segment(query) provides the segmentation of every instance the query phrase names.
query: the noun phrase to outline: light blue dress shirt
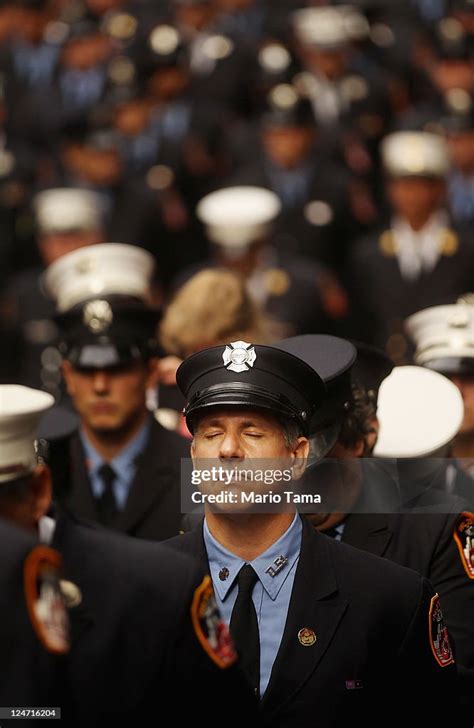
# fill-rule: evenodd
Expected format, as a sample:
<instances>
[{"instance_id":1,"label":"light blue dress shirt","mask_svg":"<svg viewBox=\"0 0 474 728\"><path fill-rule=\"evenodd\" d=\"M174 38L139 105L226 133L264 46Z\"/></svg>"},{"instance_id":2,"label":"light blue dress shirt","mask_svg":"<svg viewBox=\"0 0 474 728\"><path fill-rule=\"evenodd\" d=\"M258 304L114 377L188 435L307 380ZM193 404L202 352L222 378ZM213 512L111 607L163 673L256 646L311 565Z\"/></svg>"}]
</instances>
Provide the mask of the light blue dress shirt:
<instances>
[{"instance_id":1,"label":"light blue dress shirt","mask_svg":"<svg viewBox=\"0 0 474 728\"><path fill-rule=\"evenodd\" d=\"M120 511L124 509L137 467L137 458L145 450L150 431L151 423L149 418L131 442L117 455L108 463L114 470L117 476L113 486L117 506ZM82 428L79 433L86 457L86 464L94 497L98 499L103 495L104 485L98 473L100 467L106 463L92 445Z\"/></svg>"},{"instance_id":2,"label":"light blue dress shirt","mask_svg":"<svg viewBox=\"0 0 474 728\"><path fill-rule=\"evenodd\" d=\"M217 603L224 620L229 623L238 592L236 577L244 563L250 563L258 577L252 596L258 620L260 641L260 695L263 696L269 682L273 665L283 636L301 546L302 526L301 517L297 513L291 525L283 535L262 554L251 562L246 562L223 547L211 534L205 520L203 528L205 544ZM281 556L287 560L279 570L275 563ZM227 574L228 569L228 576L223 580L219 575ZM277 572L272 577L271 569Z\"/></svg>"}]
</instances>

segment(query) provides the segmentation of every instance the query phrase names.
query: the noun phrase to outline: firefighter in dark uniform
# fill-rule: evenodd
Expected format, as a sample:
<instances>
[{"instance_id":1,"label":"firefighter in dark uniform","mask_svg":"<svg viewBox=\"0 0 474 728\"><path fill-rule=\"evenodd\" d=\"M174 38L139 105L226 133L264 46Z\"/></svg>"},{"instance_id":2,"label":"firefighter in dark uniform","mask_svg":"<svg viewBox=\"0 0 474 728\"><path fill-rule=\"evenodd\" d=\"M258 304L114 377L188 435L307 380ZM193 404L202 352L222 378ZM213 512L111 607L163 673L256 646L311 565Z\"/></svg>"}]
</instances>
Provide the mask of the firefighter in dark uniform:
<instances>
[{"instance_id":1,"label":"firefighter in dark uniform","mask_svg":"<svg viewBox=\"0 0 474 728\"><path fill-rule=\"evenodd\" d=\"M211 257L199 265L184 270L177 283L185 281L202 268L216 266L231 269L245 278L250 293L268 316L281 324L290 333L302 333L318 329L328 330L333 324L332 315L338 316L341 289L328 269L304 256L280 251L273 243L273 237L276 232L281 205L278 196L267 188L243 185L219 189L204 197L197 206L197 216L205 226L207 237L212 244Z\"/></svg>"},{"instance_id":2,"label":"firefighter in dark uniform","mask_svg":"<svg viewBox=\"0 0 474 728\"><path fill-rule=\"evenodd\" d=\"M2 552L0 572L1 594L0 608L1 612L0 641L2 652L2 660L0 668L0 701L3 706L26 708L37 706L60 708L64 697L61 691L59 678L63 657L69 650L69 642L66 611L59 590L54 591L58 580L60 557L56 551L39 546L32 536L10 524L2 518L0 522L0 541ZM45 615L51 615L51 609L47 608L47 593L48 585L53 591L57 611L64 619L61 643L52 629L48 629L45 620L34 619L35 606L46 606ZM20 725L33 725L33 721L21 717L16 719ZM31 591L32 581L38 579L38 588ZM49 585L46 574L49 570ZM1 488L5 481L3 474ZM25 586L28 579L28 592Z\"/></svg>"},{"instance_id":3,"label":"firefighter in dark uniform","mask_svg":"<svg viewBox=\"0 0 474 728\"><path fill-rule=\"evenodd\" d=\"M416 345L415 363L442 373L451 379L461 392L464 405L464 418L451 450L451 455L456 459L451 464L444 484L447 490L462 496L470 503L471 510L474 509L474 356L473 348L474 336L474 310L472 294L468 294L459 299L455 304L432 307L419 312L410 317L406 322L407 333Z\"/></svg>"},{"instance_id":4,"label":"firefighter in dark uniform","mask_svg":"<svg viewBox=\"0 0 474 728\"><path fill-rule=\"evenodd\" d=\"M351 212L349 194L350 175L341 163L336 164L328 154L326 141L315 119L309 99L300 95L294 85L282 82L270 89L266 96L265 107L258 120L258 140L243 151L242 160L232 179L233 183L256 185L270 189L278 195L281 203L281 211L275 223L274 245L286 254L299 253L337 269L344 261L346 249L351 239L359 230Z\"/></svg>"},{"instance_id":5,"label":"firefighter in dark uniform","mask_svg":"<svg viewBox=\"0 0 474 728\"><path fill-rule=\"evenodd\" d=\"M448 168L448 158L444 140L440 136L427 132L407 132L395 132L384 139L382 147L382 158L387 176L387 192L393 211L389 226L384 230L368 237L356 244L348 272L353 290L354 305L360 314L360 338L370 338L398 363L406 362L409 358L408 343L403 330L403 320L410 314L427 306L442 303L469 290L473 279L472 233L459 231L451 226L448 213L444 208L445 178Z\"/></svg>"},{"instance_id":6,"label":"firefighter in dark uniform","mask_svg":"<svg viewBox=\"0 0 474 728\"><path fill-rule=\"evenodd\" d=\"M344 118L351 114L360 101L369 95L387 96L380 79L371 72L360 72L357 66L356 54L350 52L356 43L366 39L370 29L367 19L354 5L341 7L306 7L292 14L291 21L296 43L297 53L306 71L305 77L306 86L316 117L320 123L330 128L339 127Z\"/></svg>"},{"instance_id":7,"label":"firefighter in dark uniform","mask_svg":"<svg viewBox=\"0 0 474 728\"><path fill-rule=\"evenodd\" d=\"M454 386L445 378L417 367L398 367L390 374L393 364L382 352L359 343L356 360L354 347L349 342L333 337L315 335L290 339L277 345L300 356L319 369L327 385L334 412L333 423L336 429L328 455L334 465L342 459L342 468L338 470L343 488L332 513L308 515L316 528L346 543L413 569L430 580L440 596L448 627L455 643L462 691L465 702L472 693L472 623L469 617L474 604L474 572L466 547L474 518L463 499L438 491L435 481L446 474L444 458L462 420L462 402ZM374 451L376 456L387 460L359 460L360 468L349 467L355 458L368 458L380 428L380 435ZM316 480L325 473L317 464L312 475ZM314 425L322 430L315 435L318 443L324 433L321 422ZM336 359L342 364L336 375L334 365ZM469 716L469 709L463 705L463 716Z\"/></svg>"},{"instance_id":8,"label":"firefighter in dark uniform","mask_svg":"<svg viewBox=\"0 0 474 728\"><path fill-rule=\"evenodd\" d=\"M399 517L401 521L398 554L405 557L407 565L426 575L429 562L428 576L440 595L448 627L456 648L464 715L471 718L474 713L474 639L472 622L465 617L474 608L474 553L473 549L474 517L470 504L457 495L438 491L450 478L450 451L463 422L463 403L458 388L440 373L419 367L396 367L380 388L378 414L381 430L373 453L377 458L396 457L400 490L404 509L414 513ZM408 546L414 532L419 532L417 550Z\"/></svg>"},{"instance_id":9,"label":"firefighter in dark uniform","mask_svg":"<svg viewBox=\"0 0 474 728\"><path fill-rule=\"evenodd\" d=\"M316 118L328 137L328 144L341 153L347 165L357 179L357 189L353 193L358 200L359 213L365 224L372 224L376 215L375 202L378 198L378 141L386 132L391 118L387 78L388 73L372 62L368 40L370 29L368 20L355 5L339 6L305 7L291 14L291 22L296 44L296 52L304 69L297 79L298 85L309 98Z\"/></svg>"},{"instance_id":10,"label":"firefighter in dark uniform","mask_svg":"<svg viewBox=\"0 0 474 728\"><path fill-rule=\"evenodd\" d=\"M214 480L210 493L233 493L238 500L213 509L208 502L203 526L172 540L170 546L198 557L210 570L217 599L235 637L249 682L261 699L262 725L301 726L317 714L320 726L342 726L363 716L364 725L379 725L382 710L385 725L398 725L414 702L439 720L440 708L429 698L437 688L451 692L452 653L439 646L448 632L435 626L439 603L429 583L411 571L340 544L316 532L295 513L294 503L284 509L266 504L263 513L257 508L239 505L239 480L237 476L230 491ZM303 473L309 449L308 426L324 399L324 388L318 375L304 361L277 349L240 341L198 352L182 362L176 379L187 399L186 421L194 436L192 455L199 473L201 458L233 470L235 466L255 469L254 456L292 465L293 483ZM253 480L254 494L269 494L279 487L276 481L265 487Z\"/></svg>"},{"instance_id":11,"label":"firefighter in dark uniform","mask_svg":"<svg viewBox=\"0 0 474 728\"><path fill-rule=\"evenodd\" d=\"M40 703L61 708L61 717L68 726L98 726L117 721L145 723L152 711L175 711L178 697L184 693L191 701L180 707L180 715L191 720L195 705L208 692L218 709L209 716L210 725L216 725L228 700L233 704L232 726L252 719L254 701L237 672L235 650L216 607L208 577L203 577L195 563L159 545L113 533L90 523L85 524L58 509L51 518L51 480L47 466L37 460L34 445L35 428L40 416L54 402L50 394L17 385L1 385L0 460L2 467L0 490L0 514L24 529L23 555L30 546L27 530L36 533L43 545L27 558L25 577L26 598L32 602L32 622L44 641L58 654L67 652L61 665L61 684L64 692L59 703ZM28 654L27 630L13 646L4 638L4 627L10 625L11 603L1 626L2 646L11 646L11 652L4 653L0 676L11 663L13 679ZM8 673L0 684L3 705L15 705L12 701L31 698L28 673L16 691L14 679L10 695ZM34 676L39 687L47 678L40 660L34 667ZM53 582L54 573L48 573L60 562L58 551L62 558L61 579ZM6 557L2 562L2 574L10 567ZM64 625L70 624L70 641Z\"/></svg>"},{"instance_id":12,"label":"firefighter in dark uniform","mask_svg":"<svg viewBox=\"0 0 474 728\"><path fill-rule=\"evenodd\" d=\"M39 192L33 200L37 237L37 245L42 265L22 271L13 278L5 295L6 326L13 330L16 341L16 355L11 358L9 369L10 380L44 389L57 397L60 393L60 359L55 348L58 331L53 319L55 311L54 303L46 294L43 288L41 276L44 269L62 256L80 247L104 242L105 211L100 198L92 191L75 188L55 188Z\"/></svg>"},{"instance_id":13,"label":"firefighter in dark uniform","mask_svg":"<svg viewBox=\"0 0 474 728\"><path fill-rule=\"evenodd\" d=\"M176 26L187 44L193 76L192 88L195 94L204 104L217 102L230 117L248 114L249 108L249 90L247 81L252 68L252 55L243 43L237 42L219 28L219 9L212 0L172 0L172 23Z\"/></svg>"},{"instance_id":14,"label":"firefighter in dark uniform","mask_svg":"<svg viewBox=\"0 0 474 728\"><path fill-rule=\"evenodd\" d=\"M155 331L160 312L149 305L153 259L149 253L136 247L106 243L77 251L64 257L48 269L45 281L48 289L57 302L64 378L67 388L80 419L79 431L59 441L48 443L56 498L77 516L100 522L108 527L142 538L162 540L178 533L180 520L179 473L180 458L187 455L186 444L181 437L164 429L152 416L147 399L156 390L158 365Z\"/></svg>"},{"instance_id":15,"label":"firefighter in dark uniform","mask_svg":"<svg viewBox=\"0 0 474 728\"><path fill-rule=\"evenodd\" d=\"M13 488L22 491L24 474L32 472L37 462L33 440L35 427L43 411L52 404L53 398L45 393L37 391L26 407L22 397L25 387L2 385L0 401L0 539L2 550L0 573L1 590L0 605L0 641L2 652L0 671L0 702L2 707L31 708L35 707L62 708L66 699L65 686L60 678L70 646L70 632L65 603L60 590L61 558L56 550L38 544L38 535L29 534L22 529L24 508L11 492ZM20 725L33 725L33 720L19 711Z\"/></svg>"}]
</instances>

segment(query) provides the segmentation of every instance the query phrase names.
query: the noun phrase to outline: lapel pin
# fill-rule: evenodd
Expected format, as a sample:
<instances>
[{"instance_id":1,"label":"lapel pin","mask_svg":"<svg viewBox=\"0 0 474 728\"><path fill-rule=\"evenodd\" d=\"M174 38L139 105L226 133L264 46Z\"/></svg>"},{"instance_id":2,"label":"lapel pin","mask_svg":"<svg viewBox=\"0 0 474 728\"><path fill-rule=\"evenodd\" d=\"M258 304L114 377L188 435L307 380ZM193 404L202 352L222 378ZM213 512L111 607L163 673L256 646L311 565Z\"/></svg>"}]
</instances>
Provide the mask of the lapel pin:
<instances>
[{"instance_id":1,"label":"lapel pin","mask_svg":"<svg viewBox=\"0 0 474 728\"><path fill-rule=\"evenodd\" d=\"M219 579L222 581L226 581L229 576L229 570L227 567L223 567L219 572Z\"/></svg>"},{"instance_id":2,"label":"lapel pin","mask_svg":"<svg viewBox=\"0 0 474 728\"><path fill-rule=\"evenodd\" d=\"M298 639L301 645L307 647L313 646L317 642L317 637L313 629L307 628L301 628L298 633Z\"/></svg>"},{"instance_id":3,"label":"lapel pin","mask_svg":"<svg viewBox=\"0 0 474 728\"><path fill-rule=\"evenodd\" d=\"M288 562L287 558L282 555L278 556L270 567L266 569L265 573L273 578L285 567Z\"/></svg>"}]
</instances>

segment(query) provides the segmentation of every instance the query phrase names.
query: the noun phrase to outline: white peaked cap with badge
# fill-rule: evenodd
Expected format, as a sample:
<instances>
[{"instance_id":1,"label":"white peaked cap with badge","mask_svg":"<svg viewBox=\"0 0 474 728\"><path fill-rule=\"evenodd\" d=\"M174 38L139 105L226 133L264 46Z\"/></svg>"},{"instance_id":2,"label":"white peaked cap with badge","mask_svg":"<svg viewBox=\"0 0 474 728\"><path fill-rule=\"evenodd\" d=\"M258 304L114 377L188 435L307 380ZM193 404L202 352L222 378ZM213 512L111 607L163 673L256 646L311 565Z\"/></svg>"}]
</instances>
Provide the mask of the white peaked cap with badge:
<instances>
[{"instance_id":1,"label":"white peaked cap with badge","mask_svg":"<svg viewBox=\"0 0 474 728\"><path fill-rule=\"evenodd\" d=\"M308 7L295 11L292 15L292 23L295 34L301 43L315 46L329 50L336 49L353 41L360 40L368 36L370 28L368 21L359 11L356 7L349 5L343 5L336 7L331 6L317 7Z\"/></svg>"},{"instance_id":2,"label":"white peaked cap with badge","mask_svg":"<svg viewBox=\"0 0 474 728\"><path fill-rule=\"evenodd\" d=\"M112 243L105 243L80 248L62 257L49 266L44 275L43 281L45 289L55 301L59 312L64 312L91 298L110 295L132 296L148 303L150 296L150 286L155 266L153 256L141 248L129 245Z\"/></svg>"},{"instance_id":3,"label":"white peaked cap with badge","mask_svg":"<svg viewBox=\"0 0 474 728\"><path fill-rule=\"evenodd\" d=\"M281 209L281 204L277 195L267 189L254 186L235 186L221 189L211 193L201 199L197 206L196 211L198 218L205 224L209 239L216 244L226 248L243 248L264 237L268 231L271 223L278 215Z\"/></svg>"},{"instance_id":4,"label":"white peaked cap with badge","mask_svg":"<svg viewBox=\"0 0 474 728\"><path fill-rule=\"evenodd\" d=\"M437 372L417 366L402 366L394 368L392 372L382 383L379 391L377 416L380 424L378 439L374 451L375 457L402 458L434 457L442 455L442 449L451 442L456 435L462 423L464 412L462 397L458 389L448 378Z\"/></svg>"},{"instance_id":5,"label":"white peaked cap with badge","mask_svg":"<svg viewBox=\"0 0 474 728\"><path fill-rule=\"evenodd\" d=\"M39 233L46 234L61 233L77 231L95 231L102 227L105 210L105 206L102 197L93 191L75 188L57 188L42 191L35 196L34 206Z\"/></svg>"},{"instance_id":6,"label":"white peaked cap with badge","mask_svg":"<svg viewBox=\"0 0 474 728\"><path fill-rule=\"evenodd\" d=\"M384 168L389 175L395 177L413 176L436 177L443 178L449 170L450 166L448 152L445 140L438 134L422 131L401 131L390 134L383 139L381 146L381 155Z\"/></svg>"},{"instance_id":7,"label":"white peaked cap with badge","mask_svg":"<svg viewBox=\"0 0 474 728\"><path fill-rule=\"evenodd\" d=\"M37 464L37 458L34 446L37 426L43 414L53 406L54 398L46 392L19 385L0 385L0 482L5 482L17 479L31 473Z\"/></svg>"},{"instance_id":8,"label":"white peaked cap with badge","mask_svg":"<svg viewBox=\"0 0 474 728\"><path fill-rule=\"evenodd\" d=\"M408 318L405 323L406 330L416 346L415 359L417 364L448 372L460 371L468 366L468 360L471 364L470 369L474 370L474 295L470 293L467 297L460 298L456 304L434 306L418 312Z\"/></svg>"}]
</instances>

